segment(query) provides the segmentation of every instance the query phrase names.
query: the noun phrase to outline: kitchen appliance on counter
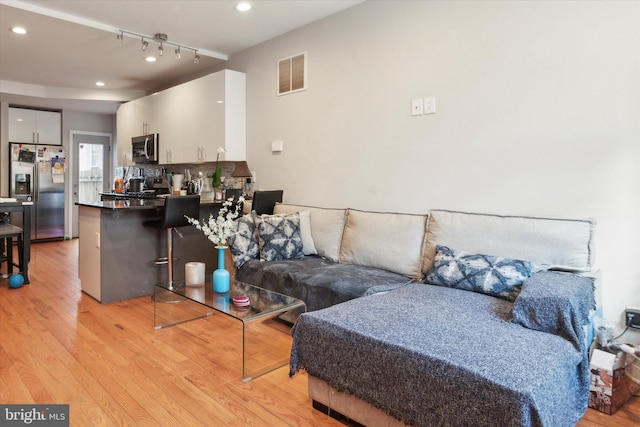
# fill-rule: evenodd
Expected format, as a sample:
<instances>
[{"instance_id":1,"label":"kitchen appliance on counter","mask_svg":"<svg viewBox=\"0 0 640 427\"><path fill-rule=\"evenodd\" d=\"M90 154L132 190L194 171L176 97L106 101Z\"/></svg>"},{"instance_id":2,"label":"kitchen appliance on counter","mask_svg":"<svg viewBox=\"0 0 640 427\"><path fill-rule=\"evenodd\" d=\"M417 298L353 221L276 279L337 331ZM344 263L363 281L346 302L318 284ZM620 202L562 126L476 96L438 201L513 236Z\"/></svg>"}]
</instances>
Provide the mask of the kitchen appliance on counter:
<instances>
[{"instance_id":1,"label":"kitchen appliance on counter","mask_svg":"<svg viewBox=\"0 0 640 427\"><path fill-rule=\"evenodd\" d=\"M65 155L63 147L57 146L34 144L10 143L10 160L9 164L10 196L20 201L30 201L34 203L31 218L31 241L64 239L65 185ZM22 215L11 214L11 223L19 227L23 227Z\"/></svg>"},{"instance_id":2,"label":"kitchen appliance on counter","mask_svg":"<svg viewBox=\"0 0 640 427\"><path fill-rule=\"evenodd\" d=\"M171 192L170 188L170 184L167 178L165 177L155 177L153 178L152 179L152 187L156 192L158 194L170 194Z\"/></svg>"},{"instance_id":3,"label":"kitchen appliance on counter","mask_svg":"<svg viewBox=\"0 0 640 427\"><path fill-rule=\"evenodd\" d=\"M158 162L159 148L158 150L159 142L159 134L155 133L155 134L144 135L132 138L132 160L138 164L157 164Z\"/></svg>"},{"instance_id":4,"label":"kitchen appliance on counter","mask_svg":"<svg viewBox=\"0 0 640 427\"><path fill-rule=\"evenodd\" d=\"M133 177L129 179L129 188L128 192L133 193L139 193L143 192L144 188L145 177L138 177Z\"/></svg>"}]
</instances>

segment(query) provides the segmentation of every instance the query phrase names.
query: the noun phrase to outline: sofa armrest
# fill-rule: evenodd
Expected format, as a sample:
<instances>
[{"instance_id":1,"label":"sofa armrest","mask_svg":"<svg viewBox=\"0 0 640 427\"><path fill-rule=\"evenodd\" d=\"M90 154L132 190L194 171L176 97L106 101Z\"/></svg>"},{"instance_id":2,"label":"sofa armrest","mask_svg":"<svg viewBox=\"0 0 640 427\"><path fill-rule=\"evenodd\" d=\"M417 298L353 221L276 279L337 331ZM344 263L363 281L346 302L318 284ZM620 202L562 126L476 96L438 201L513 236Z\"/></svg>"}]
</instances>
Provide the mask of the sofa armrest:
<instances>
[{"instance_id":1,"label":"sofa armrest","mask_svg":"<svg viewBox=\"0 0 640 427\"><path fill-rule=\"evenodd\" d=\"M514 303L512 322L530 329L557 335L571 342L578 351L586 351L585 326L589 321L589 312L595 307L594 292L594 278L570 273L545 271L535 274L524 281L521 291Z\"/></svg>"}]
</instances>

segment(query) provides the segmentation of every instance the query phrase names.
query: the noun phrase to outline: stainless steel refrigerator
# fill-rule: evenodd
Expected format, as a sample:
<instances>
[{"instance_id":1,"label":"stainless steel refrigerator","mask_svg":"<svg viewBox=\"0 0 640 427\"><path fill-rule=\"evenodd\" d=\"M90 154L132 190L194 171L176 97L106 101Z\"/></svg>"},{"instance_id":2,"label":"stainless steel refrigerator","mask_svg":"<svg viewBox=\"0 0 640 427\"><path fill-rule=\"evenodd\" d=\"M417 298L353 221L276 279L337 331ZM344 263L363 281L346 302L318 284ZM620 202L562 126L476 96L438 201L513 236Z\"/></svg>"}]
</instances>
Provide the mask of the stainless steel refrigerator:
<instances>
[{"instance_id":1,"label":"stainless steel refrigerator","mask_svg":"<svg viewBox=\"0 0 640 427\"><path fill-rule=\"evenodd\" d=\"M63 146L32 144L10 143L10 196L20 201L33 201L31 232L31 240L52 240L64 238L65 181L65 158ZM17 226L22 226L22 216L12 214L11 223Z\"/></svg>"}]
</instances>

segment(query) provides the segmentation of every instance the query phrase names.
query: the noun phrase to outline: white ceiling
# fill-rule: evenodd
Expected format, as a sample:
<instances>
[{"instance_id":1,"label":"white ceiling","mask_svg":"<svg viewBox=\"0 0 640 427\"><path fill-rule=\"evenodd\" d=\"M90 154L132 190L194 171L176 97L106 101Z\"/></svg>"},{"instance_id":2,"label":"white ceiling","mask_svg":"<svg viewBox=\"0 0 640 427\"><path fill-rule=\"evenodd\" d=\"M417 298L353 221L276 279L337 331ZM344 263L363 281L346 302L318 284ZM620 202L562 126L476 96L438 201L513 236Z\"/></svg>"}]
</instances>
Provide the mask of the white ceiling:
<instances>
[{"instance_id":1,"label":"white ceiling","mask_svg":"<svg viewBox=\"0 0 640 427\"><path fill-rule=\"evenodd\" d=\"M134 99L156 89L166 87L221 66L229 56L317 20L358 4L363 0L251 0L252 9L244 14L235 10L236 0L34 0L22 1L0 0L0 101L45 108L59 108L102 113L114 113L120 102ZM117 39L118 29L152 37L156 33L167 33L169 42L198 49L201 58L199 64L194 64L194 51L181 49L181 59L175 59L173 46L164 45L164 54L155 64L143 61L143 54L157 53L157 44L151 40L146 53L141 51L141 39L125 35L122 43ZM12 26L23 26L29 31L21 36L8 31ZM105 81L103 89L95 86L97 80Z\"/></svg>"}]
</instances>

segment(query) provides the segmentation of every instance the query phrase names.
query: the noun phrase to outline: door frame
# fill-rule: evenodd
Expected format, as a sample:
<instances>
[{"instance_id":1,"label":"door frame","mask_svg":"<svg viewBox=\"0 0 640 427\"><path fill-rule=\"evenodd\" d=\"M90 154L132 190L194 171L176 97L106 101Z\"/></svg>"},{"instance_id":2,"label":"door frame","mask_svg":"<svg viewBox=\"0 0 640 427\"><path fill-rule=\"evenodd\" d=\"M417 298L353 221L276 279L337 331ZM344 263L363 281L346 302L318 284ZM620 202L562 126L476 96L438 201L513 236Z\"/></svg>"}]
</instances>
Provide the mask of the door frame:
<instances>
[{"instance_id":1,"label":"door frame","mask_svg":"<svg viewBox=\"0 0 640 427\"><path fill-rule=\"evenodd\" d=\"M76 204L78 200L79 168L79 145L83 143L92 144L96 144L97 142L88 140L84 141L81 140L75 141L76 136L80 137L85 136L93 137L96 136L108 138L108 142L103 143L105 147L103 169L103 190L108 192L110 184L113 180L112 154L113 134L109 133L74 130L69 130L69 140L71 159L69 159L70 169L70 181L68 186L70 206L68 218L69 224L70 236L74 238L78 237L79 232L78 228L78 207Z\"/></svg>"}]
</instances>

